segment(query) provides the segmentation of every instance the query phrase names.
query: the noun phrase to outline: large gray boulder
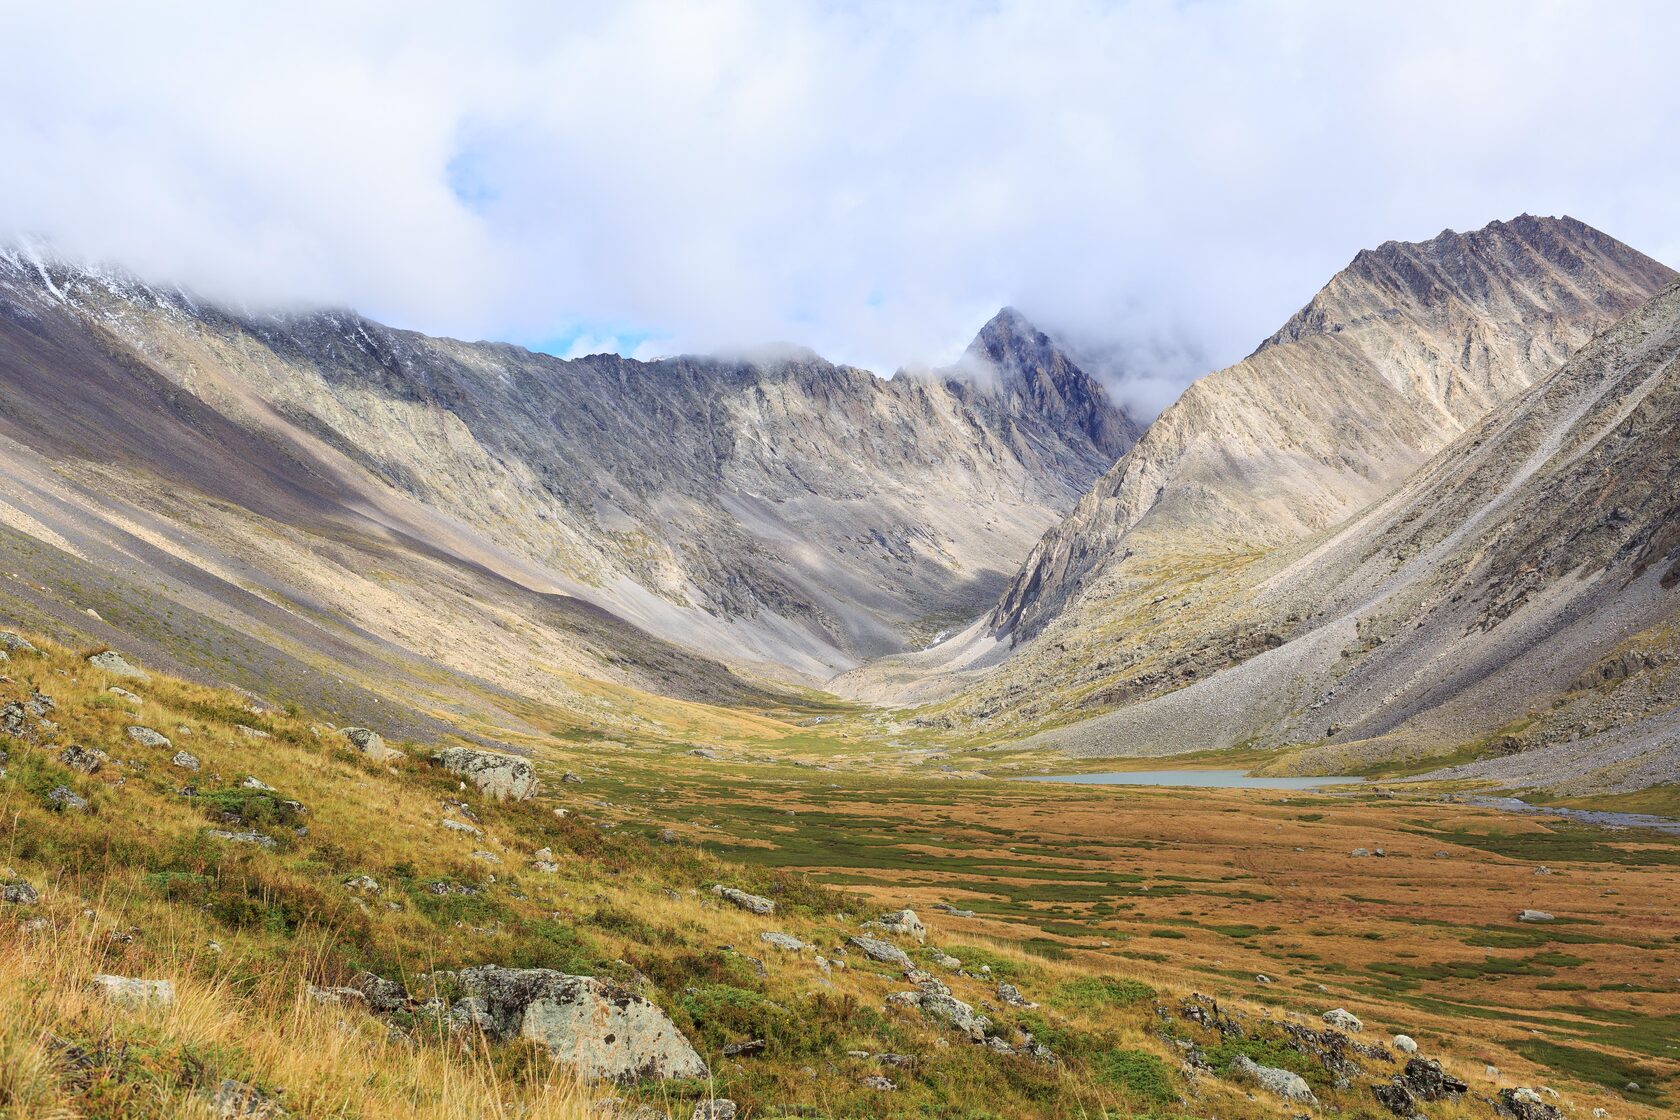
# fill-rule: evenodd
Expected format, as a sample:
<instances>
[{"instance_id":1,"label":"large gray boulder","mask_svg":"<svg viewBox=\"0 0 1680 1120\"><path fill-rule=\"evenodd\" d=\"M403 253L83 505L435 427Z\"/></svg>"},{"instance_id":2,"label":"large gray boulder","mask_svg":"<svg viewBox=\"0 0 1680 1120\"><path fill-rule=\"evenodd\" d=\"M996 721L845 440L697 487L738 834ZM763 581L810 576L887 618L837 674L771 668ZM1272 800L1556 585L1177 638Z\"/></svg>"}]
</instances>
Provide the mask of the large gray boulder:
<instances>
[{"instance_id":1,"label":"large gray boulder","mask_svg":"<svg viewBox=\"0 0 1680 1120\"><path fill-rule=\"evenodd\" d=\"M360 727L345 727L341 731L351 748L377 762L394 761L405 757L403 752L387 746L379 734L369 729Z\"/></svg>"},{"instance_id":2,"label":"large gray boulder","mask_svg":"<svg viewBox=\"0 0 1680 1120\"><path fill-rule=\"evenodd\" d=\"M519 757L465 747L450 747L432 755L432 761L450 772L474 784L485 794L498 800L526 800L538 792L539 782L529 762Z\"/></svg>"},{"instance_id":3,"label":"large gray boulder","mask_svg":"<svg viewBox=\"0 0 1680 1120\"><path fill-rule=\"evenodd\" d=\"M128 663L121 654L108 650L92 656L87 659L90 665L113 675L145 681L150 679L146 672Z\"/></svg>"},{"instance_id":4,"label":"large gray boulder","mask_svg":"<svg viewBox=\"0 0 1680 1120\"><path fill-rule=\"evenodd\" d=\"M453 1021L477 1025L493 1038L504 1041L522 1037L542 1043L556 1059L571 1064L586 1078L631 1081L709 1076L705 1062L660 1008L618 984L589 977L572 976L549 969L514 969L486 966L459 971L454 977L463 995L451 1011Z\"/></svg>"},{"instance_id":5,"label":"large gray boulder","mask_svg":"<svg viewBox=\"0 0 1680 1120\"><path fill-rule=\"evenodd\" d=\"M1245 1056L1240 1056L1232 1063L1231 1070L1236 1076L1249 1080L1284 1100L1314 1104L1318 1103L1308 1083L1298 1075L1288 1070L1262 1065Z\"/></svg>"},{"instance_id":6,"label":"large gray boulder","mask_svg":"<svg viewBox=\"0 0 1680 1120\"><path fill-rule=\"evenodd\" d=\"M876 938L861 935L848 938L848 944L859 950L871 960L904 968L912 967L912 962L904 951L891 943Z\"/></svg>"},{"instance_id":7,"label":"large gray boulder","mask_svg":"<svg viewBox=\"0 0 1680 1120\"><path fill-rule=\"evenodd\" d=\"M713 893L741 909L760 915L769 915L774 913L776 909L774 901L763 896L754 895L736 888L715 884L712 889Z\"/></svg>"}]
</instances>

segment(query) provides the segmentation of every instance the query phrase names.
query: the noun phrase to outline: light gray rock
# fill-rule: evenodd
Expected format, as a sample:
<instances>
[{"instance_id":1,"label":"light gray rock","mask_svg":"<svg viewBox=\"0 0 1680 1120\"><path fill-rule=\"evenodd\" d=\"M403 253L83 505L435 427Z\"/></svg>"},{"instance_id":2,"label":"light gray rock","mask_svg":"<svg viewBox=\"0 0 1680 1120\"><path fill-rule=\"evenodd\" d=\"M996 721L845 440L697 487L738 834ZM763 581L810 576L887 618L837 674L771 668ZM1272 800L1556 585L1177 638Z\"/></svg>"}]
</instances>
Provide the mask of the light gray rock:
<instances>
[{"instance_id":1,"label":"light gray rock","mask_svg":"<svg viewBox=\"0 0 1680 1120\"><path fill-rule=\"evenodd\" d=\"M1005 982L997 984L996 992L1000 1001L1009 1006L1024 1009L1031 1009L1040 1006L1035 1002L1027 1000L1015 985Z\"/></svg>"},{"instance_id":2,"label":"light gray rock","mask_svg":"<svg viewBox=\"0 0 1680 1120\"><path fill-rule=\"evenodd\" d=\"M143 698L132 692L119 686L112 685L107 690L108 693L133 704L144 704Z\"/></svg>"},{"instance_id":3,"label":"light gray rock","mask_svg":"<svg viewBox=\"0 0 1680 1120\"><path fill-rule=\"evenodd\" d=\"M277 848L277 841L273 838L262 833L252 830L235 831L212 829L207 831L209 836L228 842L246 844L253 844L271 850Z\"/></svg>"},{"instance_id":4,"label":"light gray rock","mask_svg":"<svg viewBox=\"0 0 1680 1120\"><path fill-rule=\"evenodd\" d=\"M159 732L151 728L137 725L130 725L126 732L129 738L142 746L154 748L168 748L172 746L171 740Z\"/></svg>"},{"instance_id":5,"label":"light gray rock","mask_svg":"<svg viewBox=\"0 0 1680 1120\"><path fill-rule=\"evenodd\" d=\"M737 1103L725 1098L711 1098L696 1102L691 1115L691 1120L735 1120L738 1113Z\"/></svg>"},{"instance_id":6,"label":"light gray rock","mask_svg":"<svg viewBox=\"0 0 1680 1120\"><path fill-rule=\"evenodd\" d=\"M0 631L0 651L19 652L37 652L37 648L30 642L14 632L6 631Z\"/></svg>"},{"instance_id":7,"label":"light gray rock","mask_svg":"<svg viewBox=\"0 0 1680 1120\"><path fill-rule=\"evenodd\" d=\"M588 977L570 976L550 969L509 969L489 966L463 970L454 976L464 994L465 1016L495 1039L527 1038L544 1044L556 1059L572 1065L586 1078L631 1081L709 1076L706 1064L662 1010L639 995L613 983Z\"/></svg>"},{"instance_id":8,"label":"light gray rock","mask_svg":"<svg viewBox=\"0 0 1680 1120\"><path fill-rule=\"evenodd\" d=\"M171 763L176 767L195 772L201 768L201 762L196 756L185 750L179 750L172 756Z\"/></svg>"},{"instance_id":9,"label":"light gray rock","mask_svg":"<svg viewBox=\"0 0 1680 1120\"><path fill-rule=\"evenodd\" d=\"M230 1078L226 1078L220 1081L210 1096L211 1109L218 1120L277 1120L290 1114L276 1102L252 1084Z\"/></svg>"},{"instance_id":10,"label":"light gray rock","mask_svg":"<svg viewBox=\"0 0 1680 1120\"><path fill-rule=\"evenodd\" d=\"M90 807L89 802L65 785L59 785L50 790L46 796L49 804L61 810L68 811L87 811Z\"/></svg>"},{"instance_id":11,"label":"light gray rock","mask_svg":"<svg viewBox=\"0 0 1680 1120\"><path fill-rule=\"evenodd\" d=\"M344 885L351 890L369 893L379 893L381 889L380 884L370 876L363 874L346 879Z\"/></svg>"},{"instance_id":12,"label":"light gray rock","mask_svg":"<svg viewBox=\"0 0 1680 1120\"><path fill-rule=\"evenodd\" d=\"M848 938L848 944L858 949L871 960L904 968L912 968L912 962L906 953L895 945L877 938L861 935Z\"/></svg>"},{"instance_id":13,"label":"light gray rock","mask_svg":"<svg viewBox=\"0 0 1680 1120\"><path fill-rule=\"evenodd\" d=\"M276 792L275 788L259 779L254 776L247 775L240 783L241 788L251 789L266 792Z\"/></svg>"},{"instance_id":14,"label":"light gray rock","mask_svg":"<svg viewBox=\"0 0 1680 1120\"><path fill-rule=\"evenodd\" d=\"M770 931L762 931L759 935L760 940L778 949L789 952L801 952L814 946L792 935L786 933Z\"/></svg>"},{"instance_id":15,"label":"light gray rock","mask_svg":"<svg viewBox=\"0 0 1680 1120\"><path fill-rule=\"evenodd\" d=\"M1350 1033L1357 1033L1363 1030L1362 1020L1344 1008L1337 1008L1322 1014L1322 1020L1333 1028Z\"/></svg>"},{"instance_id":16,"label":"light gray rock","mask_svg":"<svg viewBox=\"0 0 1680 1120\"><path fill-rule=\"evenodd\" d=\"M236 724L235 729L238 733L247 738L262 739L266 739L271 738L271 734L267 731L243 724Z\"/></svg>"},{"instance_id":17,"label":"light gray rock","mask_svg":"<svg viewBox=\"0 0 1680 1120\"><path fill-rule=\"evenodd\" d=\"M143 681L150 681L149 674L127 662L122 655L114 651L107 651L88 657L88 664L116 676Z\"/></svg>"},{"instance_id":18,"label":"light gray rock","mask_svg":"<svg viewBox=\"0 0 1680 1120\"><path fill-rule=\"evenodd\" d=\"M351 748L377 762L385 762L394 761L406 757L404 752L388 746L379 734L369 729L360 727L345 727L339 732L347 741Z\"/></svg>"},{"instance_id":19,"label":"light gray rock","mask_svg":"<svg viewBox=\"0 0 1680 1120\"><path fill-rule=\"evenodd\" d=\"M447 818L440 821L442 827L448 830L460 832L476 837L482 837L482 830L468 823Z\"/></svg>"},{"instance_id":20,"label":"light gray rock","mask_svg":"<svg viewBox=\"0 0 1680 1120\"><path fill-rule=\"evenodd\" d=\"M1404 1034L1398 1034L1393 1037L1393 1044L1396 1050L1404 1054L1411 1055L1417 1053L1419 1048L1415 1040Z\"/></svg>"},{"instance_id":21,"label":"light gray rock","mask_svg":"<svg viewBox=\"0 0 1680 1120\"><path fill-rule=\"evenodd\" d=\"M1262 1088L1285 1100L1317 1105L1317 1099L1304 1079L1288 1070L1262 1065L1245 1056L1239 1056L1232 1064L1231 1069L1234 1074L1257 1084Z\"/></svg>"},{"instance_id":22,"label":"light gray rock","mask_svg":"<svg viewBox=\"0 0 1680 1120\"><path fill-rule=\"evenodd\" d=\"M131 978L108 974L100 974L93 977L92 984L109 1002L125 1007L168 1006L174 1002L175 994L172 982L168 980Z\"/></svg>"},{"instance_id":23,"label":"light gray rock","mask_svg":"<svg viewBox=\"0 0 1680 1120\"><path fill-rule=\"evenodd\" d=\"M1548 912L1532 909L1523 909L1517 913L1517 920L1524 922L1549 922L1555 920L1554 915Z\"/></svg>"},{"instance_id":24,"label":"light gray rock","mask_svg":"<svg viewBox=\"0 0 1680 1120\"><path fill-rule=\"evenodd\" d=\"M432 755L432 761L451 773L470 782L487 795L498 800L527 800L538 792L540 784L529 762L514 756L463 747L450 747Z\"/></svg>"},{"instance_id":25,"label":"light gray rock","mask_svg":"<svg viewBox=\"0 0 1680 1120\"><path fill-rule=\"evenodd\" d=\"M732 887L717 884L711 889L713 893L741 909L760 915L770 915L776 912L776 904L768 898L751 894Z\"/></svg>"},{"instance_id":26,"label":"light gray rock","mask_svg":"<svg viewBox=\"0 0 1680 1120\"><path fill-rule=\"evenodd\" d=\"M875 923L876 927L886 932L912 937L918 942L924 942L927 931L925 926L914 911L909 909L901 909L881 916Z\"/></svg>"}]
</instances>

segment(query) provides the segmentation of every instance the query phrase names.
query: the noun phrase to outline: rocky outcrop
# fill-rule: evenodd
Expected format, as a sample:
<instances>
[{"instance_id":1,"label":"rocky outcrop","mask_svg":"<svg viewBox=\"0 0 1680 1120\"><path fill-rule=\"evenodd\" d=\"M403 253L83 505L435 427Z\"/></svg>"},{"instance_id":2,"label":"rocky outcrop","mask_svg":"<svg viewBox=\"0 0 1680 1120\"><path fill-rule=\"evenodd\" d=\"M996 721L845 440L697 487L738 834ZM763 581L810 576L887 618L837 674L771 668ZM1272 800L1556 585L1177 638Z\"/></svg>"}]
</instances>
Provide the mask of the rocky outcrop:
<instances>
[{"instance_id":1,"label":"rocky outcrop","mask_svg":"<svg viewBox=\"0 0 1680 1120\"><path fill-rule=\"evenodd\" d=\"M530 763L518 757L464 747L451 747L434 754L431 761L448 771L474 784L480 791L497 800L526 800L536 795L541 785Z\"/></svg>"},{"instance_id":2,"label":"rocky outcrop","mask_svg":"<svg viewBox=\"0 0 1680 1120\"><path fill-rule=\"evenodd\" d=\"M525 1038L544 1044L556 1059L572 1065L586 1078L631 1081L708 1076L707 1065L662 1010L639 995L610 982L543 969L509 969L488 966L460 971L449 977L462 992L449 1013L453 1022L476 1027L498 1040Z\"/></svg>"}]
</instances>

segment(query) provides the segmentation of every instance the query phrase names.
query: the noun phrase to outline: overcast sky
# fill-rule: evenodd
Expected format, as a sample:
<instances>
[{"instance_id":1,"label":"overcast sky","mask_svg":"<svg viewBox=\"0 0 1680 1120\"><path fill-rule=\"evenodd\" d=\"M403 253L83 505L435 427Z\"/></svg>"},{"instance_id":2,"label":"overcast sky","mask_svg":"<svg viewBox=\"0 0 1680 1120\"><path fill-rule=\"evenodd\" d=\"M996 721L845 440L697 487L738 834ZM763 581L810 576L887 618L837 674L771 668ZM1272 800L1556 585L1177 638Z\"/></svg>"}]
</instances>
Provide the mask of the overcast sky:
<instances>
[{"instance_id":1,"label":"overcast sky","mask_svg":"<svg viewBox=\"0 0 1680 1120\"><path fill-rule=\"evenodd\" d=\"M1 3L0 233L41 233L63 248L244 303L348 304L389 323L458 336L508 339L566 354L610 349L645 355L790 341L875 370L951 361L996 307L1011 302L1047 327L1119 354L1142 406L1157 408L1186 380L1244 355L1362 247L1529 213L1572 214L1672 264L1680 265L1680 113L1673 83L1680 5L1669 3L1055 3L481 3Z\"/></svg>"}]
</instances>

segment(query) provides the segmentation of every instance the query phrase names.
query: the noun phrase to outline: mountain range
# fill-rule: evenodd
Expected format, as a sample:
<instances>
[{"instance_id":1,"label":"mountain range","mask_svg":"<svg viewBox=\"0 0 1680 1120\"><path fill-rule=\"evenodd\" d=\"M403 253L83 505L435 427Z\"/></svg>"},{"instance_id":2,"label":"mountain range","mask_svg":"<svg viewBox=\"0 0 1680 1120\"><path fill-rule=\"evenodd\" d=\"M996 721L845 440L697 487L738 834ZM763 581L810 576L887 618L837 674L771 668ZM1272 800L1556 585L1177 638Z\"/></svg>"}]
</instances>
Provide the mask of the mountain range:
<instances>
[{"instance_id":1,"label":"mountain range","mask_svg":"<svg viewBox=\"0 0 1680 1120\"><path fill-rule=\"evenodd\" d=\"M427 337L340 311L285 313L233 309L111 269L70 264L29 245L0 253L0 612L44 634L120 645L166 668L427 736L447 727L520 726L524 704L552 704L600 725L634 720L651 697L768 711L794 697L829 693L882 706L883 727L967 742L1021 740L1092 754L1156 754L1244 745L1293 747L1285 765L1309 769L1448 757L1488 780L1629 789L1665 780L1675 559L1671 364L1680 314L1674 271L1579 221L1529 216L1362 252L1248 357L1199 380L1147 427L1051 338L1009 307L986 324L955 367L880 376L789 347L726 358L562 360L508 345Z\"/></svg>"}]
</instances>

